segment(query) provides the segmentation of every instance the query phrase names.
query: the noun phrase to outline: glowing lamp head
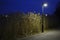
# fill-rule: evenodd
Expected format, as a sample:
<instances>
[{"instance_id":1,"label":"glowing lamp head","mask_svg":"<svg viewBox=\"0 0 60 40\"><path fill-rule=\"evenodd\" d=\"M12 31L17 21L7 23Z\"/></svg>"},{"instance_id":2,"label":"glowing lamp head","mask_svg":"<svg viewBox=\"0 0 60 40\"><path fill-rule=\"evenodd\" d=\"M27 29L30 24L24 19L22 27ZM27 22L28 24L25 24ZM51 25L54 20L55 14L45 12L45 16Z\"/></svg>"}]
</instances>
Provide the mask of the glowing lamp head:
<instances>
[{"instance_id":1,"label":"glowing lamp head","mask_svg":"<svg viewBox=\"0 0 60 40\"><path fill-rule=\"evenodd\" d=\"M46 3L44 3L43 6L46 7L49 5Z\"/></svg>"}]
</instances>

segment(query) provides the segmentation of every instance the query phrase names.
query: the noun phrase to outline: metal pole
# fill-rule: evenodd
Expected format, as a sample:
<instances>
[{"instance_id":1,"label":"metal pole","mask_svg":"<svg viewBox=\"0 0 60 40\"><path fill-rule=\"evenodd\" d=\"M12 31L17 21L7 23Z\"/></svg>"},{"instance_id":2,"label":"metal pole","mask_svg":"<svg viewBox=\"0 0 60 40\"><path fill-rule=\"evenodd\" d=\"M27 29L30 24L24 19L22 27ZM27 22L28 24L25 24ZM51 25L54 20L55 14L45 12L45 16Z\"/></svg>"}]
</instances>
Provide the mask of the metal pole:
<instances>
[{"instance_id":1,"label":"metal pole","mask_svg":"<svg viewBox=\"0 0 60 40\"><path fill-rule=\"evenodd\" d=\"M42 34L44 31L44 6L42 6Z\"/></svg>"}]
</instances>

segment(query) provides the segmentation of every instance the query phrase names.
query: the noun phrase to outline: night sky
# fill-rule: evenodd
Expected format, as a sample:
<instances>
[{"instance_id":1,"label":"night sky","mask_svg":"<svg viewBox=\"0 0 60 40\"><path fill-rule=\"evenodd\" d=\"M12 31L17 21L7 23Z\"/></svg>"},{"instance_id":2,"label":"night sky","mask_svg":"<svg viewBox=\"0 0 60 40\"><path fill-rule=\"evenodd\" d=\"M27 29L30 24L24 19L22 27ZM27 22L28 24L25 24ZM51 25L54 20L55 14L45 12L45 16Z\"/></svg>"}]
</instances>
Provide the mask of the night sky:
<instances>
[{"instance_id":1,"label":"night sky","mask_svg":"<svg viewBox=\"0 0 60 40\"><path fill-rule=\"evenodd\" d=\"M32 12L36 11L38 14L38 12L42 13L42 4L43 2L47 2L48 3L48 7L44 8L44 10L45 8L44 13L48 13L51 14L55 11L56 5L60 0L0 0L0 14L8 13L13 12L21 11L22 12L28 12L32 11Z\"/></svg>"}]
</instances>

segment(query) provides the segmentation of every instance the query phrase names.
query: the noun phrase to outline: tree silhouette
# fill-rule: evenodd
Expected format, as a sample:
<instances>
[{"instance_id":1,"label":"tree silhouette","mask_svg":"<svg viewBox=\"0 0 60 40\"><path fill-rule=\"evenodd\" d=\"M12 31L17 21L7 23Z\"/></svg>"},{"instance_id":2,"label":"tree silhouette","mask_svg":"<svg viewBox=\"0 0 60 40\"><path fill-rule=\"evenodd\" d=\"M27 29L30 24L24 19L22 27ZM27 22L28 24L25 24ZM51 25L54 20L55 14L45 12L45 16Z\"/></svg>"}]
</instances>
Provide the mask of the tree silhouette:
<instances>
[{"instance_id":1,"label":"tree silhouette","mask_svg":"<svg viewBox=\"0 0 60 40\"><path fill-rule=\"evenodd\" d=\"M55 12L54 12L57 17L59 18L60 16L60 2L58 2Z\"/></svg>"},{"instance_id":2,"label":"tree silhouette","mask_svg":"<svg viewBox=\"0 0 60 40\"><path fill-rule=\"evenodd\" d=\"M55 17L54 21L55 20L56 20L56 24L57 26L53 28L55 28L59 29L60 27L60 2L58 2L56 6L56 9L54 13Z\"/></svg>"}]
</instances>

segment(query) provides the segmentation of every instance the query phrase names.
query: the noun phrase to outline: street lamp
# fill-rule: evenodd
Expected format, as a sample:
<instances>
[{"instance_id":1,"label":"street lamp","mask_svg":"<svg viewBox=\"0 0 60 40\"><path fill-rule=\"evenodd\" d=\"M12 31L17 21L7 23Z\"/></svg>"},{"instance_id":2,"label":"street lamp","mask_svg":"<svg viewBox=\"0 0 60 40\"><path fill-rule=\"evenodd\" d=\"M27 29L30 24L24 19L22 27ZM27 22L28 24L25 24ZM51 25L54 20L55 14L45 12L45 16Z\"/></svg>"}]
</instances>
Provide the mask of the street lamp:
<instances>
[{"instance_id":1,"label":"street lamp","mask_svg":"<svg viewBox=\"0 0 60 40\"><path fill-rule=\"evenodd\" d=\"M46 3L45 2L42 6L42 34L44 31L44 7L47 7L49 5Z\"/></svg>"}]
</instances>

